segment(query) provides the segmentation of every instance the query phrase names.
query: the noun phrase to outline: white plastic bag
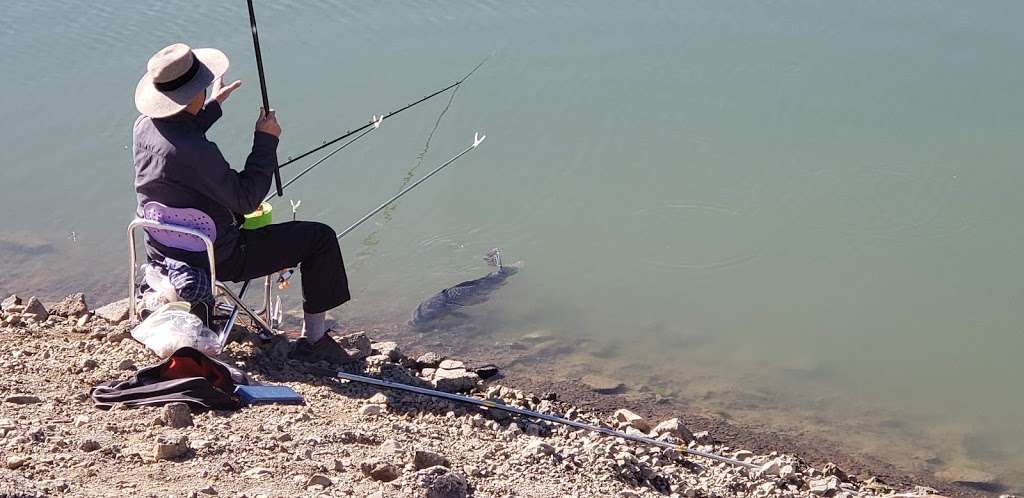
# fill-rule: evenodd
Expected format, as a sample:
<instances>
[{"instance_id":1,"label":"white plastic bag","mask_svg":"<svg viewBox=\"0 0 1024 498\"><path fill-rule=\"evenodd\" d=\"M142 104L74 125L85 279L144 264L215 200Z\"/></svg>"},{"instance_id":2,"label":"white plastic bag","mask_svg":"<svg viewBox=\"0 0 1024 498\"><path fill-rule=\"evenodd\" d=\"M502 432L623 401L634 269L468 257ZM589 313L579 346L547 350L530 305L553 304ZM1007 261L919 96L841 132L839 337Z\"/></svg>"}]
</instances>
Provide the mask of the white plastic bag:
<instances>
[{"instance_id":1,"label":"white plastic bag","mask_svg":"<svg viewBox=\"0 0 1024 498\"><path fill-rule=\"evenodd\" d=\"M176 290L169 280L168 276L163 274L156 266L149 264L144 264L142 267L146 284L149 288L142 297L142 305L143 309L152 310L156 310L165 304L181 301Z\"/></svg>"},{"instance_id":2,"label":"white plastic bag","mask_svg":"<svg viewBox=\"0 0 1024 498\"><path fill-rule=\"evenodd\" d=\"M181 301L164 304L160 307L132 330L131 336L162 358L166 358L179 348L186 347L192 347L208 355L215 355L220 352L218 335L204 326L201 320L190 312L190 304Z\"/></svg>"}]
</instances>

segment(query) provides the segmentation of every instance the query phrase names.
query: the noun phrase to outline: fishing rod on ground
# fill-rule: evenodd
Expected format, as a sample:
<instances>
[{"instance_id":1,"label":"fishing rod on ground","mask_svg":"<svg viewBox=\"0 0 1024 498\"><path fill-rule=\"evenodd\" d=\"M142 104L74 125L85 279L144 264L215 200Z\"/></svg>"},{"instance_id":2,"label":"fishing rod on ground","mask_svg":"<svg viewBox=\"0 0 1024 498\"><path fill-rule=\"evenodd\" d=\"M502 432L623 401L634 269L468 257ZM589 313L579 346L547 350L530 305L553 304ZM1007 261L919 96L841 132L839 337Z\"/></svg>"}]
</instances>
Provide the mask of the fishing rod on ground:
<instances>
[{"instance_id":1,"label":"fishing rod on ground","mask_svg":"<svg viewBox=\"0 0 1024 498\"><path fill-rule=\"evenodd\" d=\"M271 110L269 102L264 70L259 41L258 32L252 0L247 0L247 4L253 43L261 91L264 113L269 114ZM274 170L274 177L277 196L283 196L283 190L279 167Z\"/></svg>"},{"instance_id":2,"label":"fishing rod on ground","mask_svg":"<svg viewBox=\"0 0 1024 498\"><path fill-rule=\"evenodd\" d=\"M406 187L377 207L370 211L343 231L337 236L338 240L350 233L359 226L415 188L468 153L476 149L486 139L486 135L476 132L472 144L440 165L420 179ZM231 310L224 329L230 331L238 312L238 306L234 305ZM237 295L239 299L243 298L249 286L251 280L244 282ZM287 282L295 269L286 270L287 275L282 275L279 281ZM223 334L221 340L225 342L228 334Z\"/></svg>"},{"instance_id":3,"label":"fishing rod on ground","mask_svg":"<svg viewBox=\"0 0 1024 498\"><path fill-rule=\"evenodd\" d=\"M526 417L547 421L627 440L674 450L688 454L734 465L753 469L757 467L753 464L713 453L692 449L682 445L668 442L645 436L632 435L621 431L533 411L478 398L448 393L375 378L367 377L339 371L335 375L341 379L419 394L503 411Z\"/></svg>"}]
</instances>

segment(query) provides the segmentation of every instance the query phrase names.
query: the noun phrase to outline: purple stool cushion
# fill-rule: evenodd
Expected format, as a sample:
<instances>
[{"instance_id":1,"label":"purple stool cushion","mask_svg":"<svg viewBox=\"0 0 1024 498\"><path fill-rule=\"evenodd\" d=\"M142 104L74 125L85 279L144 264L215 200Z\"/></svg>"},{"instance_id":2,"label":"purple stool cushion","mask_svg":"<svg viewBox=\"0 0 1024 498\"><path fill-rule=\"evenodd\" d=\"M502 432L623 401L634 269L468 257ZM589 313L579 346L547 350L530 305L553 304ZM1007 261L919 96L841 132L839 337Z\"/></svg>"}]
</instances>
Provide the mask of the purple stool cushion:
<instances>
[{"instance_id":1,"label":"purple stool cushion","mask_svg":"<svg viewBox=\"0 0 1024 498\"><path fill-rule=\"evenodd\" d=\"M212 240L216 240L216 228L213 221L206 213L194 208L179 208L169 207L157 202L148 202L143 207L143 215L145 219L165 224L194 229L204 234ZM153 228L146 228L146 232L155 240L164 246L192 252L206 251L206 247L203 241L197 237L188 234Z\"/></svg>"}]
</instances>

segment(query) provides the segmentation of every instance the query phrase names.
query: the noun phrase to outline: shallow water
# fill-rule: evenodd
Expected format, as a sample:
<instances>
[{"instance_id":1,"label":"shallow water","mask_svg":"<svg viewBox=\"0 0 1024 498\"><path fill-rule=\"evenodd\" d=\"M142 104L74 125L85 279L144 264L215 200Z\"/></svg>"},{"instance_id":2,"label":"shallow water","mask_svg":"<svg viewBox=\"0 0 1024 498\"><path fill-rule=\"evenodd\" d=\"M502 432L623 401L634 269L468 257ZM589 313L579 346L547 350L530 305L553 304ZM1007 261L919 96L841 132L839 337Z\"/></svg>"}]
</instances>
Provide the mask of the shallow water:
<instances>
[{"instance_id":1,"label":"shallow water","mask_svg":"<svg viewBox=\"0 0 1024 498\"><path fill-rule=\"evenodd\" d=\"M292 2L256 2L271 98L283 122L282 159L452 82L488 55L490 59L459 92L426 144L447 99L440 97L394 119L293 186L285 197L302 201L299 216L343 227L396 190L469 144L475 130L487 130L487 143L343 241L355 298L337 317L404 320L419 300L446 286L486 273L481 254L497 245L526 268L473 315L497 337L511 338L540 329L606 344L603 358L580 352L573 366L655 386L695 405L784 431L828 438L915 470L933 472L962 467L989 470L1014 489L1024 489L1024 380L1021 290L1022 134L1024 68L1017 61L1024 37L1017 24L1024 11L1019 2L646 2L639 6L614 2ZM223 48L232 59L231 75L245 80L211 135L236 165L245 156L259 95L243 2L166 2L23 2L9 6L0 21L5 117L0 123L3 154L0 247L0 292L31 290L51 296L86 286L96 302L120 296L125 265L123 228L132 214L130 146L134 86L152 52L173 41Z\"/></svg>"}]
</instances>

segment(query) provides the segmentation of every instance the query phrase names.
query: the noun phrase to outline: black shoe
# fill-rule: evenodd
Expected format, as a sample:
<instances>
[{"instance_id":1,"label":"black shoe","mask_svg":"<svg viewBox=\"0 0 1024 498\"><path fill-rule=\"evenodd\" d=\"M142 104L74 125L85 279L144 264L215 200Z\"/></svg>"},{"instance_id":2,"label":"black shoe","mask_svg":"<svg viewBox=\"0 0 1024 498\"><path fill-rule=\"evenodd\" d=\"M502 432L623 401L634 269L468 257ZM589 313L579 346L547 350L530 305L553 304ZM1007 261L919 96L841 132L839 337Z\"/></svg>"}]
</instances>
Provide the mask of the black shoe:
<instances>
[{"instance_id":1,"label":"black shoe","mask_svg":"<svg viewBox=\"0 0 1024 498\"><path fill-rule=\"evenodd\" d=\"M288 358L310 363L315 363L319 361L324 361L337 364L344 363L350 360L350 357L342 347L330 337L329 333L325 333L323 337L315 342L311 342L306 338L302 337L295 341L294 346Z\"/></svg>"}]
</instances>

